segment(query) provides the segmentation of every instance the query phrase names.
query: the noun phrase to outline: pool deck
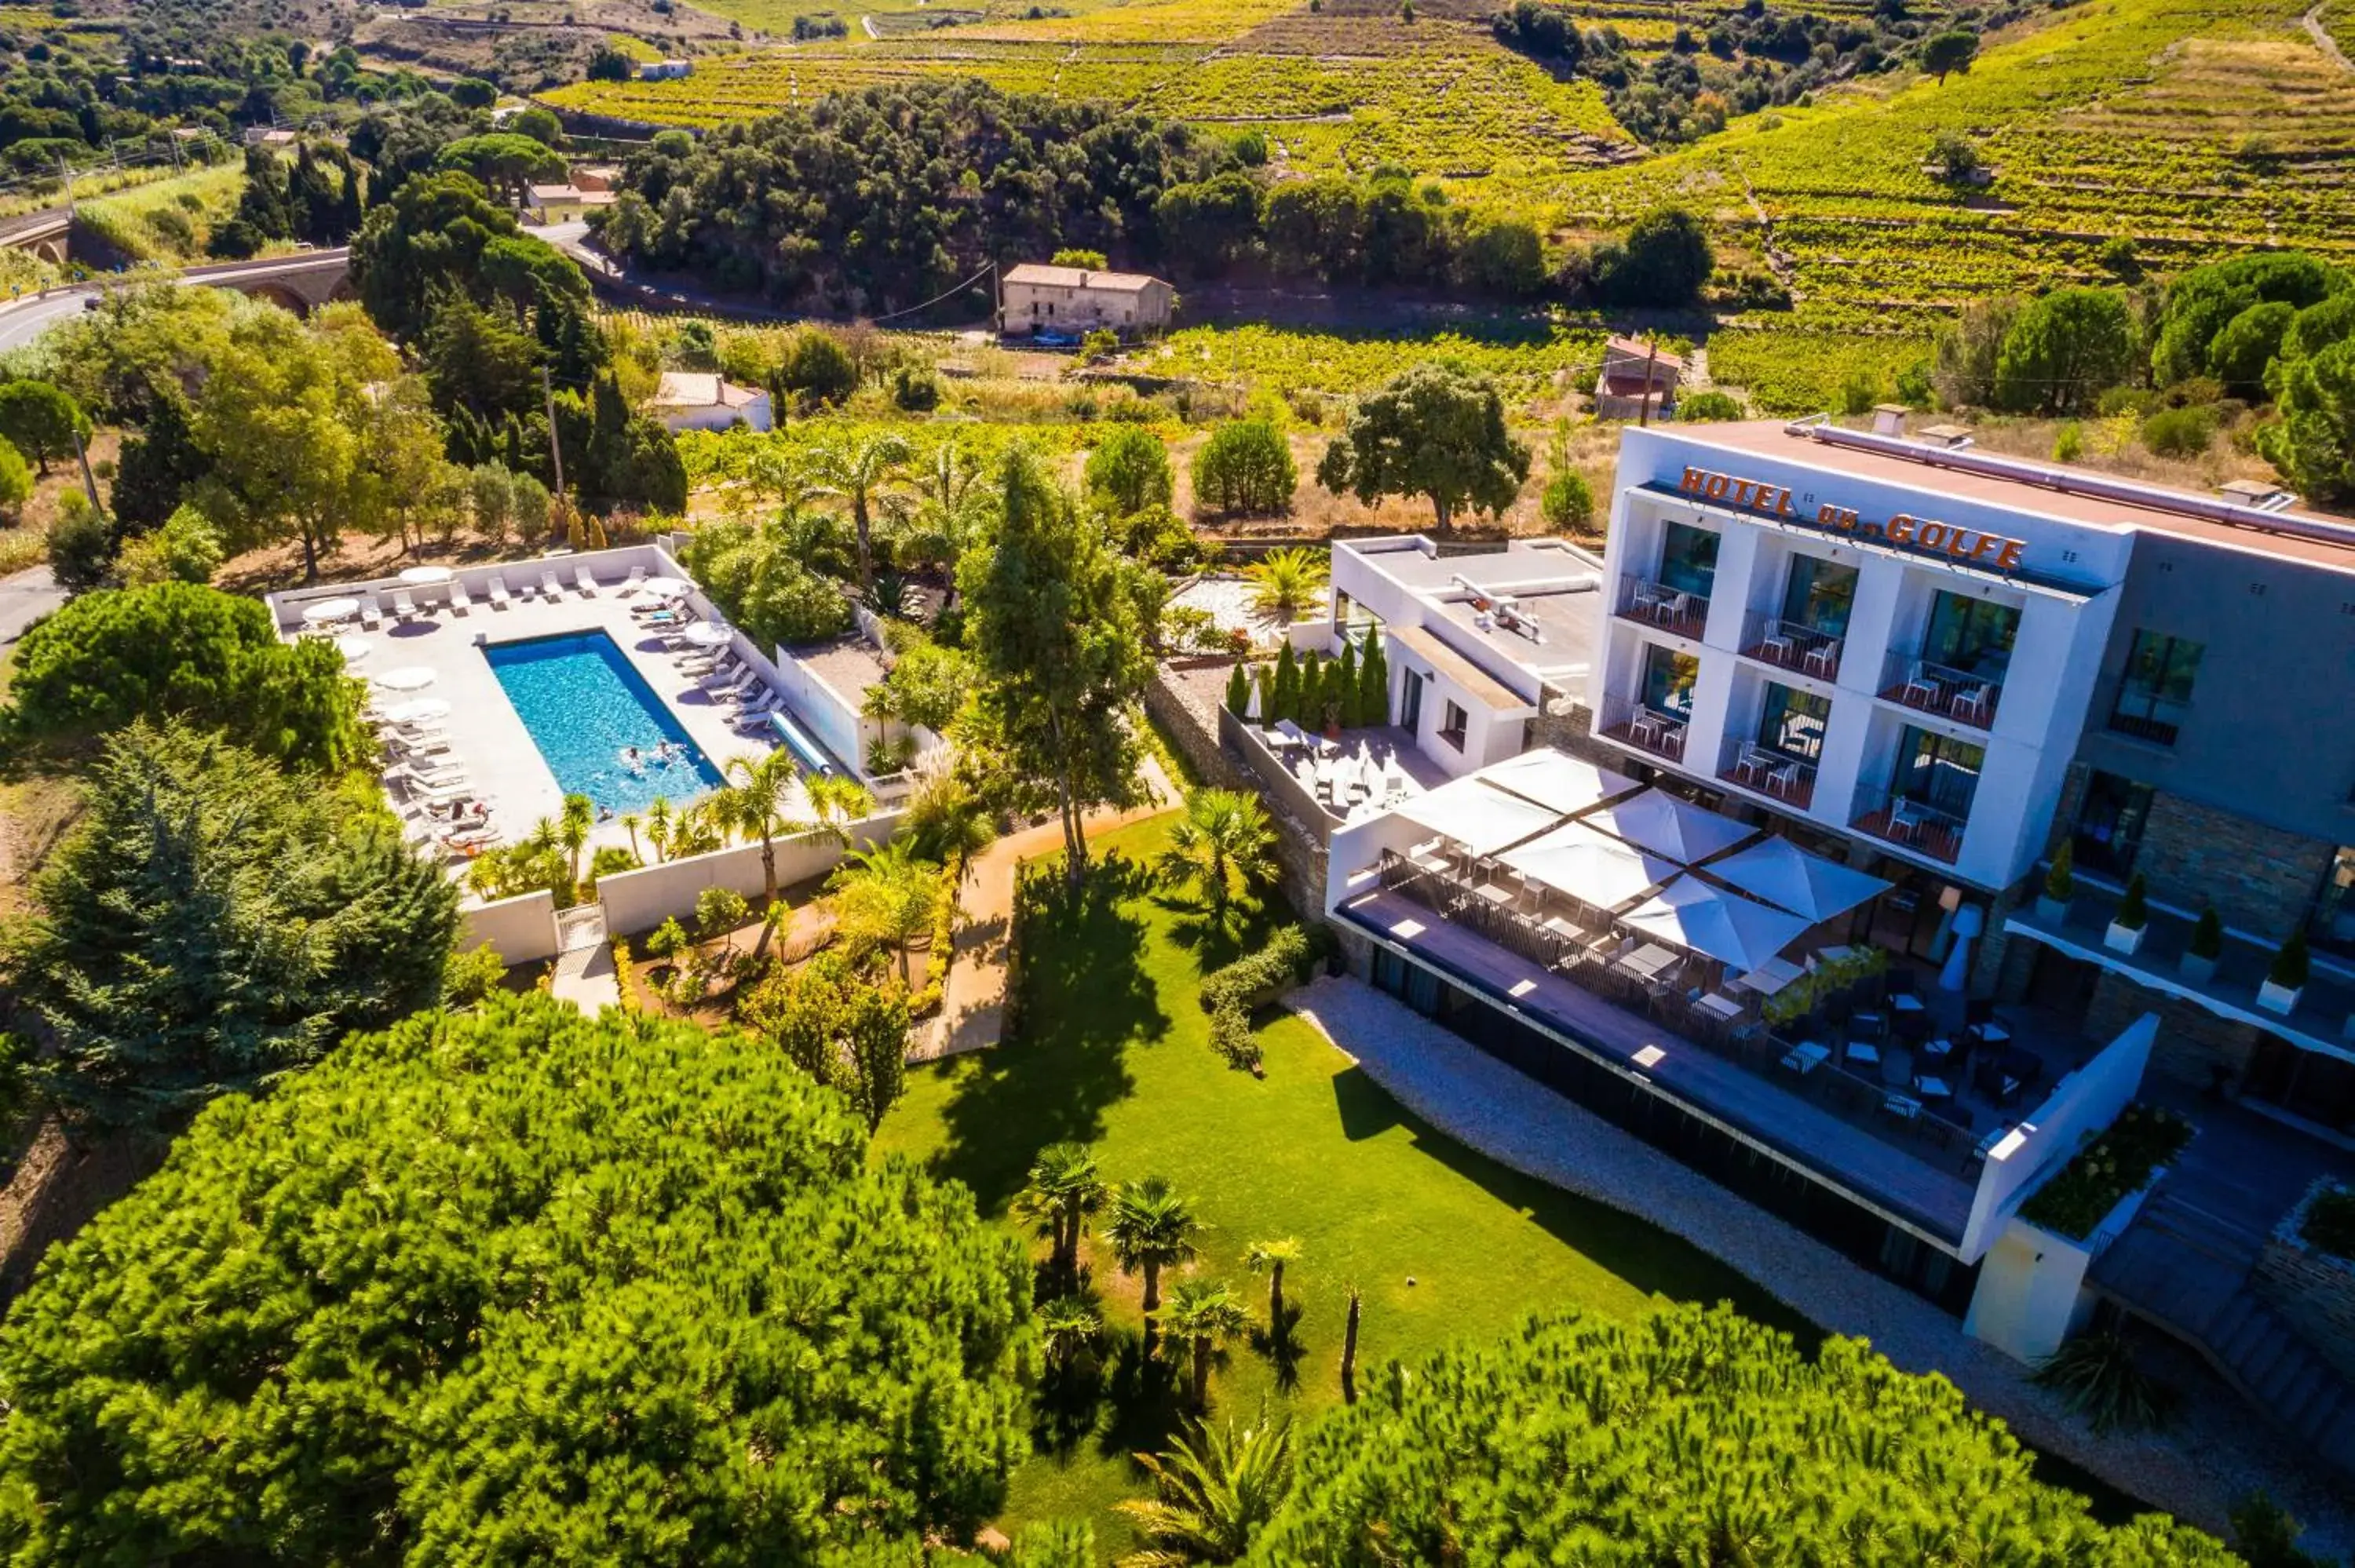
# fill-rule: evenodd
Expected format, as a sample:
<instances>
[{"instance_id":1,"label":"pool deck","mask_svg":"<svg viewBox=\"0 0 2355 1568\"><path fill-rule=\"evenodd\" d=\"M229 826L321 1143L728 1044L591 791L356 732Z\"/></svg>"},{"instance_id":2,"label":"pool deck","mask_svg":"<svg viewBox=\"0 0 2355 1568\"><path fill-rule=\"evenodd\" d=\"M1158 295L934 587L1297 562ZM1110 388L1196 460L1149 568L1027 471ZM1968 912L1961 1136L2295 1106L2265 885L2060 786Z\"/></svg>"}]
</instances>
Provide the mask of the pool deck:
<instances>
[{"instance_id":1,"label":"pool deck","mask_svg":"<svg viewBox=\"0 0 2355 1568\"><path fill-rule=\"evenodd\" d=\"M606 631L717 769L735 757L759 758L773 747L766 741L737 735L728 725L731 711L710 702L655 639L640 631L631 612L638 599L623 599L613 583L589 599L569 587L559 603L517 599L501 611L479 598L463 618L441 604L433 615L398 625L389 619L368 640L376 646L352 667L356 675L371 676L412 664L434 670L435 683L415 693L377 693L379 703L389 707L411 697L442 697L452 705L444 728L452 748L491 812L491 825L502 843L522 837L539 818L558 816L563 796L557 781L477 643L502 642L595 630ZM618 821L599 824L591 845L629 842Z\"/></svg>"}]
</instances>

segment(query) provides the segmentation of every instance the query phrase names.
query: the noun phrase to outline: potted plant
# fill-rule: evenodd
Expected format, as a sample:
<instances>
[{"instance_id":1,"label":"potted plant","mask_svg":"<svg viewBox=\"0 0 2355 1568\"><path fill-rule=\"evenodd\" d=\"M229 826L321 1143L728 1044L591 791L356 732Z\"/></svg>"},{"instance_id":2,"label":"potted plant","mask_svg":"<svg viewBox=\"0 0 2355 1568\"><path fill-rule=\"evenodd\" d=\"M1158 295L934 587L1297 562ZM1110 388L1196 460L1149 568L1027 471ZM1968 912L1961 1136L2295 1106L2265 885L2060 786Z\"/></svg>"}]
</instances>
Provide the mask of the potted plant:
<instances>
[{"instance_id":1,"label":"potted plant","mask_svg":"<svg viewBox=\"0 0 2355 1568\"><path fill-rule=\"evenodd\" d=\"M2146 938L2149 918L2144 878L2137 874L2131 877L2105 937L2105 944L2110 949L2129 955L2137 953Z\"/></svg>"},{"instance_id":2,"label":"potted plant","mask_svg":"<svg viewBox=\"0 0 2355 1568\"><path fill-rule=\"evenodd\" d=\"M2302 927L2293 932L2277 950L2257 997L2258 1006L2285 1017L2294 1012L2308 977L2309 962L2307 940Z\"/></svg>"},{"instance_id":3,"label":"potted plant","mask_svg":"<svg viewBox=\"0 0 2355 1568\"><path fill-rule=\"evenodd\" d=\"M2200 985L2211 981L2222 951L2223 930L2220 916L2211 904L2204 904L2179 963L2181 977Z\"/></svg>"},{"instance_id":4,"label":"potted plant","mask_svg":"<svg viewBox=\"0 0 2355 1568\"><path fill-rule=\"evenodd\" d=\"M2065 920L2070 901L2074 894L2073 843L2064 842L2053 855L2035 907L2039 917L2050 923L2058 924Z\"/></svg>"}]
</instances>

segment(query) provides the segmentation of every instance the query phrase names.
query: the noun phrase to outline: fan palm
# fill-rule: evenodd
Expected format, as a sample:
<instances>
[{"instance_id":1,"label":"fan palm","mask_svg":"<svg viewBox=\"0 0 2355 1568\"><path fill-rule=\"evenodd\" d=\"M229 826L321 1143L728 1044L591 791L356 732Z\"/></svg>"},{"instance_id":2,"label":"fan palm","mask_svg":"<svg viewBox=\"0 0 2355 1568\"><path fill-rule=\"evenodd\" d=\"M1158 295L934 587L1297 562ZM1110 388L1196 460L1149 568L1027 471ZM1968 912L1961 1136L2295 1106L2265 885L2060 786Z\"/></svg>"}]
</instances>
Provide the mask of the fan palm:
<instances>
[{"instance_id":1,"label":"fan palm","mask_svg":"<svg viewBox=\"0 0 2355 1568\"><path fill-rule=\"evenodd\" d=\"M570 793L563 797L560 817L557 825L558 838L565 853L568 882L578 885L581 874L581 857L594 825L596 807L591 798L583 794Z\"/></svg>"},{"instance_id":2,"label":"fan palm","mask_svg":"<svg viewBox=\"0 0 2355 1568\"><path fill-rule=\"evenodd\" d=\"M1047 1365L1050 1371L1062 1371L1082 1352L1093 1350L1103 1330L1102 1319L1094 1308L1081 1296L1068 1295L1048 1301L1038 1308L1036 1318Z\"/></svg>"},{"instance_id":3,"label":"fan palm","mask_svg":"<svg viewBox=\"0 0 2355 1568\"><path fill-rule=\"evenodd\" d=\"M803 783L814 820L798 831L815 832L846 845L849 842L848 826L869 814L874 801L863 785L847 775L826 774L809 777Z\"/></svg>"},{"instance_id":4,"label":"fan palm","mask_svg":"<svg viewBox=\"0 0 2355 1568\"><path fill-rule=\"evenodd\" d=\"M982 479L980 463L954 440L942 442L912 482L918 501L910 533L902 539L902 546L912 562L934 565L953 570L964 543L986 513L991 487Z\"/></svg>"},{"instance_id":5,"label":"fan palm","mask_svg":"<svg viewBox=\"0 0 2355 1568\"><path fill-rule=\"evenodd\" d=\"M1252 1242L1245 1251L1245 1265L1255 1274L1265 1273L1270 1280L1269 1319L1271 1335L1280 1336L1284 1332L1284 1281L1286 1266L1299 1260L1303 1248L1297 1238L1285 1237Z\"/></svg>"},{"instance_id":6,"label":"fan palm","mask_svg":"<svg viewBox=\"0 0 2355 1568\"><path fill-rule=\"evenodd\" d=\"M962 777L952 771L941 771L922 781L909 800L902 826L922 855L940 862L951 869L953 885L962 887L974 859L995 840L997 831L990 810Z\"/></svg>"},{"instance_id":7,"label":"fan palm","mask_svg":"<svg viewBox=\"0 0 2355 1568\"><path fill-rule=\"evenodd\" d=\"M1252 584L1252 605L1263 617L1283 623L1290 623L1321 605L1328 573L1324 560L1308 549L1295 547L1273 551L1245 569L1244 576Z\"/></svg>"},{"instance_id":8,"label":"fan palm","mask_svg":"<svg viewBox=\"0 0 2355 1568\"><path fill-rule=\"evenodd\" d=\"M1108 1190L1101 1176L1093 1152L1084 1144L1066 1141L1048 1145L1039 1151L1029 1171L1028 1183L1018 1201L1024 1213L1034 1216L1050 1241L1050 1266L1061 1278L1076 1275L1079 1242L1085 1230L1086 1217L1102 1208Z\"/></svg>"},{"instance_id":9,"label":"fan palm","mask_svg":"<svg viewBox=\"0 0 2355 1568\"><path fill-rule=\"evenodd\" d=\"M939 867L916 857L907 839L901 836L876 849L850 853L830 880L839 921L847 937L892 945L897 950L902 985L911 987L910 953L914 942L932 929L944 895Z\"/></svg>"},{"instance_id":10,"label":"fan palm","mask_svg":"<svg viewBox=\"0 0 2355 1568\"><path fill-rule=\"evenodd\" d=\"M799 773L791 752L780 748L756 758L741 756L730 758L724 768L730 783L715 800L722 823L747 838L757 838L761 843L765 895L773 901L777 893L774 840L794 831L790 808L798 792Z\"/></svg>"},{"instance_id":11,"label":"fan palm","mask_svg":"<svg viewBox=\"0 0 2355 1568\"><path fill-rule=\"evenodd\" d=\"M1163 869L1198 885L1213 913L1223 916L1232 893L1232 882L1238 876L1246 889L1274 877L1274 829L1258 798L1245 791L1199 789L1188 798L1186 816L1170 829Z\"/></svg>"},{"instance_id":12,"label":"fan palm","mask_svg":"<svg viewBox=\"0 0 2355 1568\"><path fill-rule=\"evenodd\" d=\"M1104 1231L1122 1273L1142 1275L1148 1354L1155 1331L1154 1314L1159 1304L1159 1280L1163 1268L1181 1266L1197 1256L1194 1238L1200 1228L1188 1203L1166 1178L1155 1176L1123 1185L1114 1195Z\"/></svg>"},{"instance_id":13,"label":"fan palm","mask_svg":"<svg viewBox=\"0 0 2355 1568\"><path fill-rule=\"evenodd\" d=\"M1255 1532L1272 1518L1290 1489L1293 1471L1292 1431L1288 1420L1270 1417L1263 1408L1255 1424L1238 1433L1231 1423L1216 1429L1202 1425L1163 1455L1135 1456L1155 1482L1155 1497L1117 1504L1148 1545L1120 1559L1120 1568L1182 1568L1194 1563L1234 1563L1246 1553Z\"/></svg>"},{"instance_id":14,"label":"fan palm","mask_svg":"<svg viewBox=\"0 0 2355 1568\"><path fill-rule=\"evenodd\" d=\"M1218 1347L1242 1332L1248 1326L1248 1315L1224 1282L1199 1278L1182 1281L1173 1291L1167 1316L1169 1333L1187 1343L1190 1359L1189 1398L1196 1411L1206 1407L1212 1358Z\"/></svg>"},{"instance_id":15,"label":"fan palm","mask_svg":"<svg viewBox=\"0 0 2355 1568\"><path fill-rule=\"evenodd\" d=\"M912 454L906 440L893 433L881 433L848 439L817 450L811 457L811 474L817 482L819 492L848 502L857 539L858 579L862 592L872 587L872 519L878 503L889 503L901 470Z\"/></svg>"}]
</instances>

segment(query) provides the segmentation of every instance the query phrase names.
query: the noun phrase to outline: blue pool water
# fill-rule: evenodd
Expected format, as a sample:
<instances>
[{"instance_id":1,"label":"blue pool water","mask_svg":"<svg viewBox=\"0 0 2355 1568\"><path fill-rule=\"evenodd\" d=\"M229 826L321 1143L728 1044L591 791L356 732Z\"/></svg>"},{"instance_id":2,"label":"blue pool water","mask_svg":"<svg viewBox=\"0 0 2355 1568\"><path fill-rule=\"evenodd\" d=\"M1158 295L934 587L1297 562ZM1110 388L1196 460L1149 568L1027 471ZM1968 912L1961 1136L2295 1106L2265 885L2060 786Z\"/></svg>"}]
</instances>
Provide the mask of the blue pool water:
<instances>
[{"instance_id":1,"label":"blue pool water","mask_svg":"<svg viewBox=\"0 0 2355 1568\"><path fill-rule=\"evenodd\" d=\"M640 811L658 795L679 804L723 783L722 778L608 634L595 630L488 645L484 652L500 684L565 793L581 793L614 813ZM624 763L623 749L635 747L643 756L635 769ZM656 758L654 749L667 740L675 748L670 760Z\"/></svg>"}]
</instances>

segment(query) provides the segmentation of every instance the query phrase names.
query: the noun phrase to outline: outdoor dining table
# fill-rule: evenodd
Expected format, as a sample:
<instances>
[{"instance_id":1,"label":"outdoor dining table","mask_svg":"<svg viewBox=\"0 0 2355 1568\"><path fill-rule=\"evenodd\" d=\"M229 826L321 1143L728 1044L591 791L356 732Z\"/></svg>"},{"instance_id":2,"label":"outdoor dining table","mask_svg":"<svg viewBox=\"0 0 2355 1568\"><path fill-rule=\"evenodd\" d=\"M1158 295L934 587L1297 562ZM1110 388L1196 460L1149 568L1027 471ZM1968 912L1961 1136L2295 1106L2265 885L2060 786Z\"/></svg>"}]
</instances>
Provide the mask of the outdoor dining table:
<instances>
[{"instance_id":1,"label":"outdoor dining table","mask_svg":"<svg viewBox=\"0 0 2355 1568\"><path fill-rule=\"evenodd\" d=\"M1551 935L1572 941L1581 940L1588 935L1586 929L1558 915L1547 917L1540 928Z\"/></svg>"},{"instance_id":2,"label":"outdoor dining table","mask_svg":"<svg viewBox=\"0 0 2355 1568\"><path fill-rule=\"evenodd\" d=\"M1501 907L1511 903L1518 895L1516 890L1492 883L1481 885L1474 890L1476 895L1493 906Z\"/></svg>"},{"instance_id":3,"label":"outdoor dining table","mask_svg":"<svg viewBox=\"0 0 2355 1568\"><path fill-rule=\"evenodd\" d=\"M1618 961L1615 967L1647 981L1654 980L1678 961L1678 956L1672 950L1657 944L1646 944Z\"/></svg>"},{"instance_id":4,"label":"outdoor dining table","mask_svg":"<svg viewBox=\"0 0 2355 1568\"><path fill-rule=\"evenodd\" d=\"M1925 1099L1947 1099L1953 1097L1953 1089L1944 1079L1927 1075L1916 1077L1914 1084L1915 1091Z\"/></svg>"},{"instance_id":5,"label":"outdoor dining table","mask_svg":"<svg viewBox=\"0 0 2355 1568\"><path fill-rule=\"evenodd\" d=\"M1728 1022L1741 1016L1742 1012L1741 1004L1717 992L1710 992L1699 999L1694 1004L1696 1010Z\"/></svg>"},{"instance_id":6,"label":"outdoor dining table","mask_svg":"<svg viewBox=\"0 0 2355 1568\"><path fill-rule=\"evenodd\" d=\"M1451 863L1447 857L1439 852L1418 846L1408 853L1407 858L1410 863L1422 870L1432 872L1442 872L1447 870Z\"/></svg>"},{"instance_id":7,"label":"outdoor dining table","mask_svg":"<svg viewBox=\"0 0 2355 1568\"><path fill-rule=\"evenodd\" d=\"M1786 959L1773 959L1744 973L1734 977L1727 982L1729 987L1745 990L1763 998L1775 995L1801 978L1803 971Z\"/></svg>"},{"instance_id":8,"label":"outdoor dining table","mask_svg":"<svg viewBox=\"0 0 2355 1568\"><path fill-rule=\"evenodd\" d=\"M1829 1048L1815 1042L1803 1042L1794 1047L1780 1059L1782 1065L1802 1075L1808 1074L1829 1059L1830 1054Z\"/></svg>"}]
</instances>

